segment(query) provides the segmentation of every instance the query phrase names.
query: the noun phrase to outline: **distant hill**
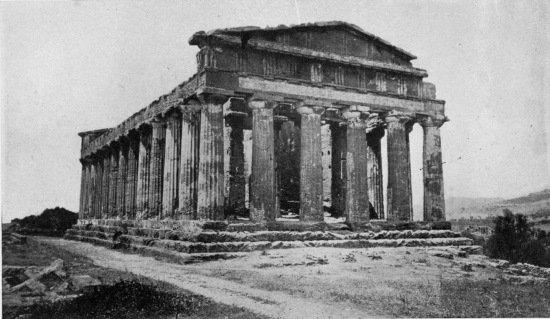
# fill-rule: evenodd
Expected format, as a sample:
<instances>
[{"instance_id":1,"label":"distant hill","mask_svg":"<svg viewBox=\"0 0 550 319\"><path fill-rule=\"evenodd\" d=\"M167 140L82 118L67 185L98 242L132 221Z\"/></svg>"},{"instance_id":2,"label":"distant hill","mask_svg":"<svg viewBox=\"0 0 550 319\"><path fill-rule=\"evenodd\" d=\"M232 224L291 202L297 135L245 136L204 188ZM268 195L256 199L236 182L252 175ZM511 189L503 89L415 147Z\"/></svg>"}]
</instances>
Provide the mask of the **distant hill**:
<instances>
[{"instance_id":1,"label":"distant hill","mask_svg":"<svg viewBox=\"0 0 550 319\"><path fill-rule=\"evenodd\" d=\"M550 188L539 192L532 193L526 196L509 199L495 198L477 198L451 197L446 200L446 209L447 219L473 218L495 216L502 214L502 209L508 209L515 213L520 213L526 215L531 215L541 210L550 208Z\"/></svg>"}]
</instances>

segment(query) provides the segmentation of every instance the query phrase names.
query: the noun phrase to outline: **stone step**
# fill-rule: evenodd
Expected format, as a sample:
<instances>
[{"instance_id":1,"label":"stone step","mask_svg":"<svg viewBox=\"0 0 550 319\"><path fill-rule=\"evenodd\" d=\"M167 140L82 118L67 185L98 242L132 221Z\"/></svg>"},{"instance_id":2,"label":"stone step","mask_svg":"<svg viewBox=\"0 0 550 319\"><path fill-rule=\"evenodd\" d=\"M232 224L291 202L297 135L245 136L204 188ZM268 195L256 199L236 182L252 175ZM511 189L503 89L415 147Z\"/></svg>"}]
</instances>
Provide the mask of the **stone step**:
<instances>
[{"instance_id":1,"label":"stone step","mask_svg":"<svg viewBox=\"0 0 550 319\"><path fill-rule=\"evenodd\" d=\"M472 240L467 238L458 237L452 238L420 238L398 239L363 239L329 240L293 241L270 241L248 242L222 242L212 243L190 242L162 239L155 239L124 235L119 236L115 241L100 238L77 235L68 232L64 238L74 240L103 244L110 243L109 245L118 245L122 247L135 249L145 247L181 252L190 254L199 253L242 252L247 252L274 249L283 249L317 247L353 248L388 247L417 247L424 246L428 247L439 246L465 246L472 245Z\"/></svg>"},{"instance_id":2,"label":"stone step","mask_svg":"<svg viewBox=\"0 0 550 319\"><path fill-rule=\"evenodd\" d=\"M182 241L212 243L215 242L248 242L271 241L301 241L324 240L342 240L365 239L373 240L384 239L432 238L453 238L460 237L459 233L447 230L388 231L356 233L349 231L337 231L331 232L311 231L301 232L269 231L247 232L220 232L206 231L194 233L179 231L156 229L138 229L132 228L124 229L114 226L99 226L90 226L88 230L83 230L79 227L68 230L68 233L75 235L101 238L102 239L111 239L116 236L123 235L159 239L166 239Z\"/></svg>"},{"instance_id":3,"label":"stone step","mask_svg":"<svg viewBox=\"0 0 550 319\"><path fill-rule=\"evenodd\" d=\"M106 219L79 219L76 228L83 230L92 230L91 228L98 226L117 229L151 229L181 231L193 232L210 231L219 231L240 232L247 231L251 232L260 231L324 231L351 230L349 225L341 222L332 223L322 222L302 222L295 220L281 218L276 221L264 223L254 223L247 221L212 221L190 220L128 220ZM444 221L431 222L415 221L396 221L370 220L372 221L355 226L355 231L384 231L396 230L400 231L407 230L450 230L451 226L450 222Z\"/></svg>"}]
</instances>

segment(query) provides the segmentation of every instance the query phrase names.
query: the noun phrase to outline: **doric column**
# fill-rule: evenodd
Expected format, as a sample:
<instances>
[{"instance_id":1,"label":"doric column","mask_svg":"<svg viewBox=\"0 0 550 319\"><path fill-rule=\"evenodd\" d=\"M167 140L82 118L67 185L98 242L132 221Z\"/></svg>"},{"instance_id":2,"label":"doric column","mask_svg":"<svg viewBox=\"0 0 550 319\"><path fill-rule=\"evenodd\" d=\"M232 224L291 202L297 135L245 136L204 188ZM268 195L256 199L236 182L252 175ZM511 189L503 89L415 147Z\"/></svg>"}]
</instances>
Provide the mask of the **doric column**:
<instances>
[{"instance_id":1,"label":"doric column","mask_svg":"<svg viewBox=\"0 0 550 319\"><path fill-rule=\"evenodd\" d=\"M166 124L161 119L157 119L151 122L152 129L151 148L149 192L149 218L160 218L162 210L163 180L164 157L166 130Z\"/></svg>"},{"instance_id":2,"label":"doric column","mask_svg":"<svg viewBox=\"0 0 550 319\"><path fill-rule=\"evenodd\" d=\"M90 178L88 182L88 218L94 218L95 214L93 208L94 204L95 196L94 188L96 180L96 173L95 166L92 159L91 158L89 162L90 172Z\"/></svg>"},{"instance_id":3,"label":"doric column","mask_svg":"<svg viewBox=\"0 0 550 319\"><path fill-rule=\"evenodd\" d=\"M86 165L84 159L81 159L81 183L80 192L79 213L79 218L82 219L84 218L84 213L85 207L84 209L85 199L86 179Z\"/></svg>"},{"instance_id":4,"label":"doric column","mask_svg":"<svg viewBox=\"0 0 550 319\"><path fill-rule=\"evenodd\" d=\"M91 186L90 188L91 182L91 165L90 161L86 158L85 167L85 178L84 193L83 214L84 218L88 218L90 217L89 212L91 193Z\"/></svg>"},{"instance_id":5,"label":"doric column","mask_svg":"<svg viewBox=\"0 0 550 319\"><path fill-rule=\"evenodd\" d=\"M139 142L138 176L136 192L136 198L137 214L136 219L147 219L149 212L149 189L150 173L151 151L151 126L145 125L140 127L139 134L140 135Z\"/></svg>"},{"instance_id":6,"label":"doric column","mask_svg":"<svg viewBox=\"0 0 550 319\"><path fill-rule=\"evenodd\" d=\"M231 114L226 117L226 125L230 125L229 144L229 159L225 159L229 161L229 192L225 210L226 209L232 215L240 215L246 210L245 203L245 194L246 182L245 173L244 140L244 124L245 114Z\"/></svg>"},{"instance_id":7,"label":"doric column","mask_svg":"<svg viewBox=\"0 0 550 319\"><path fill-rule=\"evenodd\" d=\"M300 221L315 222L324 220L323 203L322 149L321 128L321 115L324 111L324 107L311 107L301 106L296 109L301 115L301 142L300 165Z\"/></svg>"},{"instance_id":8,"label":"doric column","mask_svg":"<svg viewBox=\"0 0 550 319\"><path fill-rule=\"evenodd\" d=\"M369 203L367 178L368 174L367 169L367 144L365 140L365 132L367 125L366 119L369 114L353 111L343 113L347 121L347 145L346 168L347 175L346 184L346 222L353 226L370 221L369 210Z\"/></svg>"},{"instance_id":9,"label":"doric column","mask_svg":"<svg viewBox=\"0 0 550 319\"><path fill-rule=\"evenodd\" d=\"M444 187L443 178L440 128L447 119L444 117L435 117L425 116L418 119L424 130L423 161L424 197L424 221L445 221L445 216Z\"/></svg>"},{"instance_id":10,"label":"doric column","mask_svg":"<svg viewBox=\"0 0 550 319\"><path fill-rule=\"evenodd\" d=\"M95 189L94 210L94 218L97 219L101 218L102 200L102 194L103 172L103 160L101 156L95 155L96 175Z\"/></svg>"},{"instance_id":11,"label":"doric column","mask_svg":"<svg viewBox=\"0 0 550 319\"><path fill-rule=\"evenodd\" d=\"M377 116L371 116L367 123L367 132L366 136L367 144L367 152L368 186L369 192L368 190L369 199L374 209L377 219L384 219L383 182L382 157L381 154L381 140L385 133L384 122Z\"/></svg>"},{"instance_id":12,"label":"doric column","mask_svg":"<svg viewBox=\"0 0 550 319\"><path fill-rule=\"evenodd\" d=\"M394 112L386 117L388 136L388 183L387 190L388 220L408 221L411 220L412 204L410 194L410 169L408 149L406 124L411 120L411 116Z\"/></svg>"},{"instance_id":13,"label":"doric column","mask_svg":"<svg viewBox=\"0 0 550 319\"><path fill-rule=\"evenodd\" d=\"M226 98L221 95L200 95L201 103L200 147L197 206L197 219L222 220L224 216L224 149L223 108Z\"/></svg>"},{"instance_id":14,"label":"doric column","mask_svg":"<svg viewBox=\"0 0 550 319\"><path fill-rule=\"evenodd\" d=\"M107 219L109 214L109 207L110 185L111 159L110 148L107 148L103 153L102 187L102 191L101 218Z\"/></svg>"},{"instance_id":15,"label":"doric column","mask_svg":"<svg viewBox=\"0 0 550 319\"><path fill-rule=\"evenodd\" d=\"M129 147L127 138L123 138L120 142L118 161L117 184L117 199L116 203L117 207L117 214L118 218L125 218L126 212L126 200L125 198L126 194L127 172L127 163L128 151Z\"/></svg>"},{"instance_id":16,"label":"doric column","mask_svg":"<svg viewBox=\"0 0 550 319\"><path fill-rule=\"evenodd\" d=\"M345 201L346 197L346 167L347 145L347 131L345 125L337 122L334 122L330 124L332 147L331 168L332 177L331 182L331 195L332 209L336 211L337 215L343 215L346 207Z\"/></svg>"},{"instance_id":17,"label":"doric column","mask_svg":"<svg viewBox=\"0 0 550 319\"><path fill-rule=\"evenodd\" d=\"M180 161L181 165L179 182L178 211L181 219L196 219L197 193L198 166L200 126L200 105L187 105L182 107L182 129Z\"/></svg>"},{"instance_id":18,"label":"doric column","mask_svg":"<svg viewBox=\"0 0 550 319\"><path fill-rule=\"evenodd\" d=\"M180 113L172 112L167 120L166 135L166 141L164 167L163 203L163 210L161 218L176 218L175 211L178 207L179 174L180 167L181 145L181 131L182 125Z\"/></svg>"},{"instance_id":19,"label":"doric column","mask_svg":"<svg viewBox=\"0 0 550 319\"><path fill-rule=\"evenodd\" d=\"M280 207L282 182L281 181L281 163L280 165L281 158L280 154L282 145L281 140L281 132L284 121L274 119L274 177L275 175L274 181L275 197L274 202L274 206L275 218L281 217L281 209Z\"/></svg>"},{"instance_id":20,"label":"doric column","mask_svg":"<svg viewBox=\"0 0 550 319\"><path fill-rule=\"evenodd\" d=\"M126 184L125 205L126 219L135 219L137 210L137 194L138 174L139 164L138 166L139 150L139 135L132 131L129 136L129 144L127 160L127 177Z\"/></svg>"},{"instance_id":21,"label":"doric column","mask_svg":"<svg viewBox=\"0 0 550 319\"><path fill-rule=\"evenodd\" d=\"M108 218L116 218L118 211L117 201L118 185L118 171L119 145L111 145L110 162L109 190L109 211Z\"/></svg>"},{"instance_id":22,"label":"doric column","mask_svg":"<svg viewBox=\"0 0 550 319\"><path fill-rule=\"evenodd\" d=\"M259 222L274 221L276 217L275 206L275 169L274 136L273 109L274 103L260 100L252 100L247 104L252 110L252 163L250 187L250 220L254 222Z\"/></svg>"}]
</instances>

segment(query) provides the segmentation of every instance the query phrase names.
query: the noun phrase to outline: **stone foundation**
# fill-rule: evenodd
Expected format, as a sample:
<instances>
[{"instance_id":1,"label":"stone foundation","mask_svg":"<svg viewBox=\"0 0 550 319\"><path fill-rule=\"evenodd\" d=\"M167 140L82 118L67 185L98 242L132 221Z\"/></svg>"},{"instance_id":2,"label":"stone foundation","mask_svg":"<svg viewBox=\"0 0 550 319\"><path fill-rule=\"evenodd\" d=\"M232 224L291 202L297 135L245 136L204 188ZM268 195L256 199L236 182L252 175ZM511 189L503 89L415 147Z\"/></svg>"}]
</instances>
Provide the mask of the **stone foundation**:
<instances>
[{"instance_id":1,"label":"stone foundation","mask_svg":"<svg viewBox=\"0 0 550 319\"><path fill-rule=\"evenodd\" d=\"M361 230L351 231L345 223L307 223L295 221L278 221L264 224L250 223L236 223L207 221L133 220L79 220L78 224L66 232L65 239L83 241L110 247L118 247L158 254L168 254L181 253L190 254L247 252L271 249L310 248L321 247L349 248L388 247L449 246L458 246L471 245L472 241L451 230L449 222L404 222L400 223L384 222L373 222L361 225Z\"/></svg>"}]
</instances>

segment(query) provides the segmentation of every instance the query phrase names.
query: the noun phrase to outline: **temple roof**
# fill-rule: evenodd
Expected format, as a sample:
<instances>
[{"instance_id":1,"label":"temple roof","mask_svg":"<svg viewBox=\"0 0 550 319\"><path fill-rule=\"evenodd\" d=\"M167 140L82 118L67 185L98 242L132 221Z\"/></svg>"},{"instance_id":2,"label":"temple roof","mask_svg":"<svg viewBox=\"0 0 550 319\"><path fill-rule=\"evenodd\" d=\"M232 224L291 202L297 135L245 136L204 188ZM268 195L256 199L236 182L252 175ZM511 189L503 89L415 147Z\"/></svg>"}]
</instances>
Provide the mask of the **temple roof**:
<instances>
[{"instance_id":1,"label":"temple roof","mask_svg":"<svg viewBox=\"0 0 550 319\"><path fill-rule=\"evenodd\" d=\"M329 29L336 29L345 30L354 34L360 37L367 38L384 46L393 51L406 57L410 60L416 59L416 56L368 32L353 24L341 21L329 21L323 22L307 23L287 26L285 25L280 25L276 27L270 27L262 28L255 26L247 26L222 29L217 29L206 32L202 31L196 32L189 40L189 44L194 45L198 44L200 38L206 35L206 36L222 34L242 36L246 35L251 36L272 33L281 33L284 31L299 31Z\"/></svg>"}]
</instances>

